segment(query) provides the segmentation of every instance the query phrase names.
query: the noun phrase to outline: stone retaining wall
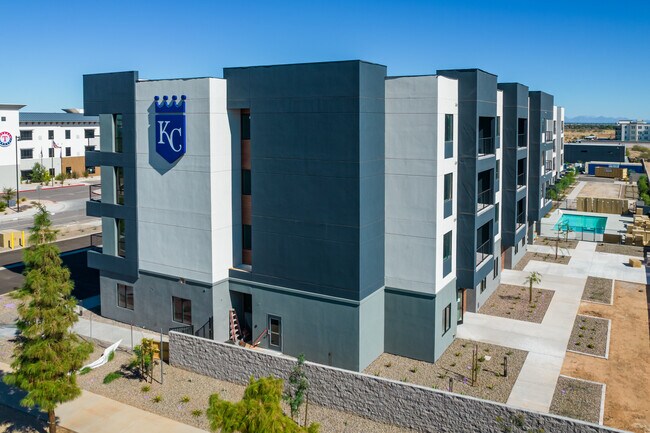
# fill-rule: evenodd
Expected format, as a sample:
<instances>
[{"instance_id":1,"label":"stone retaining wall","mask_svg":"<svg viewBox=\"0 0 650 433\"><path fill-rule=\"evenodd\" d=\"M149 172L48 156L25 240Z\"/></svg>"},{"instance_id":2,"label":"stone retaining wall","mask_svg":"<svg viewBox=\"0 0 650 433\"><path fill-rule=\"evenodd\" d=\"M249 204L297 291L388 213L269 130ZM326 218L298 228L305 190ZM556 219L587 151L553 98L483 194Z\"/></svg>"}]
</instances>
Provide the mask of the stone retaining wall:
<instances>
[{"instance_id":1,"label":"stone retaining wall","mask_svg":"<svg viewBox=\"0 0 650 433\"><path fill-rule=\"evenodd\" d=\"M511 432L526 431L542 428L545 433L599 433L619 431L596 425L551 415L513 409L505 405L390 380L307 362L304 367L310 383L310 402L328 408L345 411L376 421L409 428L422 432L502 432L497 417L508 420L521 415L525 416L526 429L513 428ZM286 379L295 364L295 359L283 356L278 356L180 333L169 332L171 365L224 381L246 384L251 376L258 378L270 375Z\"/></svg>"}]
</instances>

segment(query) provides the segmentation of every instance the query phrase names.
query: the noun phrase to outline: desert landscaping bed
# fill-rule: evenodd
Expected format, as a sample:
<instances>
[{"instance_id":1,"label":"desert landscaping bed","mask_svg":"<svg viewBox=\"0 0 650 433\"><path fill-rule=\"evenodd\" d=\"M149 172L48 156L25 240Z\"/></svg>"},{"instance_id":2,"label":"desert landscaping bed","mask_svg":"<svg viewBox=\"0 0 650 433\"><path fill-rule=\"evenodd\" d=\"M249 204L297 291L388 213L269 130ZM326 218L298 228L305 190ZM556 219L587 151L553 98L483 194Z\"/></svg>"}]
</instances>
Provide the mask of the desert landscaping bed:
<instances>
[{"instance_id":1,"label":"desert landscaping bed","mask_svg":"<svg viewBox=\"0 0 650 433\"><path fill-rule=\"evenodd\" d=\"M550 408L551 413L567 417L581 420L593 423L599 423L601 413L603 390L603 384L585 381L564 376L560 376L558 380Z\"/></svg>"},{"instance_id":2,"label":"desert landscaping bed","mask_svg":"<svg viewBox=\"0 0 650 433\"><path fill-rule=\"evenodd\" d=\"M529 302L530 295L528 287L504 284L501 284L497 289L481 307L478 313L518 320L522 320L537 323L541 323L545 315L554 294L553 290L533 288L533 293L532 302Z\"/></svg>"},{"instance_id":3,"label":"desert landscaping bed","mask_svg":"<svg viewBox=\"0 0 650 433\"><path fill-rule=\"evenodd\" d=\"M365 369L365 373L395 380L448 391L451 377L453 381L453 392L503 403L507 401L519 373L527 356L527 352L496 345L484 343L478 343L467 340L455 339L435 364L384 353ZM475 387L471 385L472 358L475 345L478 345L479 366L478 379ZM504 378L504 357L507 358L508 376Z\"/></svg>"},{"instance_id":4,"label":"desert landscaping bed","mask_svg":"<svg viewBox=\"0 0 650 433\"><path fill-rule=\"evenodd\" d=\"M599 277L588 276L584 291L583 290L582 300L585 301L601 303L607 304L611 304L612 298L613 280Z\"/></svg>"},{"instance_id":5,"label":"desert landscaping bed","mask_svg":"<svg viewBox=\"0 0 650 433\"><path fill-rule=\"evenodd\" d=\"M524 270L525 266L532 260L567 265L571 258L570 256L558 255L556 259L555 254L550 254L535 252L527 252L521 259L517 264L514 269L519 271Z\"/></svg>"},{"instance_id":6,"label":"desert landscaping bed","mask_svg":"<svg viewBox=\"0 0 650 433\"><path fill-rule=\"evenodd\" d=\"M609 326L609 320L589 316L579 315L576 318L569 342L567 348L569 350L600 357L607 357L608 334Z\"/></svg>"},{"instance_id":7,"label":"desert landscaping bed","mask_svg":"<svg viewBox=\"0 0 650 433\"><path fill-rule=\"evenodd\" d=\"M643 247L641 246L600 243L596 247L596 252L602 252L606 253L623 255L635 257L643 257Z\"/></svg>"},{"instance_id":8,"label":"desert landscaping bed","mask_svg":"<svg viewBox=\"0 0 650 433\"><path fill-rule=\"evenodd\" d=\"M556 238L539 236L535 240L533 245L542 245L555 247L557 242L558 242ZM559 240L558 247L564 249L575 249L580 241L572 239L564 240L563 238Z\"/></svg>"}]
</instances>

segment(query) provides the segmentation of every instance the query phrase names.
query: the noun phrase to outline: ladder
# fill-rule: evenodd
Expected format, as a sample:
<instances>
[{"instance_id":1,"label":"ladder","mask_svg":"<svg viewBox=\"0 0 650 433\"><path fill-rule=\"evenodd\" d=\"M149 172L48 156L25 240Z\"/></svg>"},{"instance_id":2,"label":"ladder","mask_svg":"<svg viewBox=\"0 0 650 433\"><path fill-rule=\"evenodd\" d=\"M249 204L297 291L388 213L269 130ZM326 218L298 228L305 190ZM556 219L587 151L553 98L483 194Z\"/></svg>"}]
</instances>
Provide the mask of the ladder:
<instances>
[{"instance_id":1,"label":"ladder","mask_svg":"<svg viewBox=\"0 0 650 433\"><path fill-rule=\"evenodd\" d=\"M230 334L230 338L233 343L238 344L242 338L241 329L238 320L236 312L233 308L229 310Z\"/></svg>"}]
</instances>

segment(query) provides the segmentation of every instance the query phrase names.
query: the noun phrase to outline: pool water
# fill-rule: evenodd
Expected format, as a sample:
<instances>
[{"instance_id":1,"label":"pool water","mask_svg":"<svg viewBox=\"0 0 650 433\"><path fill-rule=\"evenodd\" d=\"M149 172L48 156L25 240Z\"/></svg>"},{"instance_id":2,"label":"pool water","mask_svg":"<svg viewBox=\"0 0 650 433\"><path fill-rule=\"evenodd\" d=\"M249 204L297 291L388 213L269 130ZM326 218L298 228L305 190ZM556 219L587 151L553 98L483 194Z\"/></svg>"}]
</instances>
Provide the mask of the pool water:
<instances>
[{"instance_id":1,"label":"pool water","mask_svg":"<svg viewBox=\"0 0 650 433\"><path fill-rule=\"evenodd\" d=\"M560 220L554 225L554 230L565 230L567 223L571 231L578 232L594 232L598 234L603 234L605 231L607 217L594 216L570 214L563 214Z\"/></svg>"}]
</instances>

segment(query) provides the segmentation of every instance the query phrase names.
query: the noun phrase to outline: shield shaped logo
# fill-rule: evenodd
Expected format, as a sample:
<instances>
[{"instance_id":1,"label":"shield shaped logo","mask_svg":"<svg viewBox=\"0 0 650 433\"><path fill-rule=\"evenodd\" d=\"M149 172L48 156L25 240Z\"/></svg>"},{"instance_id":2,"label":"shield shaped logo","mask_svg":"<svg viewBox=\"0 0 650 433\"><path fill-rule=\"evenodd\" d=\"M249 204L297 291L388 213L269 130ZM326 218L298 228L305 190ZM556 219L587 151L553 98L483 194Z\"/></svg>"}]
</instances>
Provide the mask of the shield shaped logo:
<instances>
[{"instance_id":1,"label":"shield shaped logo","mask_svg":"<svg viewBox=\"0 0 650 433\"><path fill-rule=\"evenodd\" d=\"M164 158L169 163L173 163L186 153L186 121L185 116L186 100L186 96L182 95L179 103L177 96L173 95L170 103L167 96L163 96L163 101L159 102L160 98L155 95L155 128L156 152Z\"/></svg>"}]
</instances>

